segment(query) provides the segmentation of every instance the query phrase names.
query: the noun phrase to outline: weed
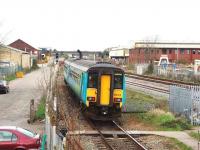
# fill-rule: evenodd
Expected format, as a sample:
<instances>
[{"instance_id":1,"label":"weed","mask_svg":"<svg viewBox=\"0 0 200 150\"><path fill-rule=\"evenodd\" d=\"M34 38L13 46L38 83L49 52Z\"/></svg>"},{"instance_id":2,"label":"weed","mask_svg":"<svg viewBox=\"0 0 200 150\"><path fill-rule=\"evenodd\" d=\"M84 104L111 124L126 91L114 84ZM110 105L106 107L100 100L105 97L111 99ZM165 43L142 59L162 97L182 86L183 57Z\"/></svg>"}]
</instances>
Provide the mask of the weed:
<instances>
[{"instance_id":1,"label":"weed","mask_svg":"<svg viewBox=\"0 0 200 150\"><path fill-rule=\"evenodd\" d=\"M7 81L11 81L16 79L16 75L14 74L12 74L5 77L6 82Z\"/></svg>"},{"instance_id":2,"label":"weed","mask_svg":"<svg viewBox=\"0 0 200 150\"><path fill-rule=\"evenodd\" d=\"M178 149L185 150L192 150L192 148L179 141L175 138L170 138L171 142L173 142L176 147L178 147Z\"/></svg>"},{"instance_id":3,"label":"weed","mask_svg":"<svg viewBox=\"0 0 200 150\"><path fill-rule=\"evenodd\" d=\"M45 110L46 102L46 98L44 95L41 99L36 112L36 119L44 119L45 117Z\"/></svg>"},{"instance_id":4,"label":"weed","mask_svg":"<svg viewBox=\"0 0 200 150\"><path fill-rule=\"evenodd\" d=\"M152 125L156 127L159 130L179 130L177 131L189 129L191 128L191 125L183 118L175 118L174 115L168 112L165 112L161 110L156 110L158 109L151 111L147 113L141 113L137 114L137 118L141 121Z\"/></svg>"},{"instance_id":5,"label":"weed","mask_svg":"<svg viewBox=\"0 0 200 150\"><path fill-rule=\"evenodd\" d=\"M200 140L200 134L196 132L192 131L193 132L189 132L189 135L194 138L198 140Z\"/></svg>"}]
</instances>

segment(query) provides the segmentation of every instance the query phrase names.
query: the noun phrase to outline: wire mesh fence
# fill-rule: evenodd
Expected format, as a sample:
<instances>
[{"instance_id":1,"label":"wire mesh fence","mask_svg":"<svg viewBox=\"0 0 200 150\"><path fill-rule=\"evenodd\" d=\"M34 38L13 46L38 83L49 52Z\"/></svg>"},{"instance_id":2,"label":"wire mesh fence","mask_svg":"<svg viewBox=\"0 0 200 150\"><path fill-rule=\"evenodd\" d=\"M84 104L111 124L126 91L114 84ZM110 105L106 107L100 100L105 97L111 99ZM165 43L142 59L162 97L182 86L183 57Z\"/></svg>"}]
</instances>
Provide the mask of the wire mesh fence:
<instances>
[{"instance_id":1,"label":"wire mesh fence","mask_svg":"<svg viewBox=\"0 0 200 150\"><path fill-rule=\"evenodd\" d=\"M180 86L174 85L170 85L170 90L169 105L170 111L176 114L180 114L185 116L193 125L200 125L200 86L188 86L178 85Z\"/></svg>"}]
</instances>

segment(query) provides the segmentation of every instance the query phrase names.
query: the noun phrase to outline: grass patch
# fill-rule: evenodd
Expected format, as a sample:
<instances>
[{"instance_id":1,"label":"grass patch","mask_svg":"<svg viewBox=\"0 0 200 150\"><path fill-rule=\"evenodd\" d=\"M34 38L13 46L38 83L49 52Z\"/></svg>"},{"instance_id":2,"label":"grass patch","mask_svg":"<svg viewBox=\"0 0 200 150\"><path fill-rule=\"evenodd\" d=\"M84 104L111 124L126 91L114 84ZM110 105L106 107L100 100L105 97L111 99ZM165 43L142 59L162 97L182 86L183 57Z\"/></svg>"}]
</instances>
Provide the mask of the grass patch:
<instances>
[{"instance_id":1,"label":"grass patch","mask_svg":"<svg viewBox=\"0 0 200 150\"><path fill-rule=\"evenodd\" d=\"M36 112L36 119L44 119L45 117L45 110L46 102L46 98L44 95L41 99Z\"/></svg>"},{"instance_id":2,"label":"grass patch","mask_svg":"<svg viewBox=\"0 0 200 150\"><path fill-rule=\"evenodd\" d=\"M166 99L164 98L156 98L149 95L147 95L143 93L130 90L126 90L127 95L125 107L126 107L128 112L146 112L152 109L157 108L162 109L166 111L168 110L168 104Z\"/></svg>"},{"instance_id":3,"label":"grass patch","mask_svg":"<svg viewBox=\"0 0 200 150\"><path fill-rule=\"evenodd\" d=\"M189 135L194 138L198 140L200 140L200 134L197 133L199 132L197 132L191 131L193 132L189 132Z\"/></svg>"},{"instance_id":4,"label":"grass patch","mask_svg":"<svg viewBox=\"0 0 200 150\"><path fill-rule=\"evenodd\" d=\"M157 130L172 130L179 131L189 129L191 129L192 126L185 120L187 119L181 118L175 118L174 115L168 112L164 112L163 110L156 109L151 111L150 111L147 113L140 113L136 114L137 118L141 121L156 127Z\"/></svg>"},{"instance_id":5,"label":"grass patch","mask_svg":"<svg viewBox=\"0 0 200 150\"><path fill-rule=\"evenodd\" d=\"M168 103L166 99L164 98L156 98L146 94L130 90L127 90L127 99L125 107L126 108L125 112L135 112L131 114L133 118L134 117L140 122L147 125L152 127L156 130L167 130L178 131L191 129L191 125L185 118L181 117L176 118L172 113L168 112Z\"/></svg>"},{"instance_id":6,"label":"grass patch","mask_svg":"<svg viewBox=\"0 0 200 150\"><path fill-rule=\"evenodd\" d=\"M16 75L14 74L10 75L9 75L5 77L6 82L7 81L11 81L16 79Z\"/></svg>"},{"instance_id":7,"label":"grass patch","mask_svg":"<svg viewBox=\"0 0 200 150\"><path fill-rule=\"evenodd\" d=\"M186 150L192 150L192 148L179 141L175 138L169 138L171 142L173 142L175 147L177 147L177 149Z\"/></svg>"}]
</instances>

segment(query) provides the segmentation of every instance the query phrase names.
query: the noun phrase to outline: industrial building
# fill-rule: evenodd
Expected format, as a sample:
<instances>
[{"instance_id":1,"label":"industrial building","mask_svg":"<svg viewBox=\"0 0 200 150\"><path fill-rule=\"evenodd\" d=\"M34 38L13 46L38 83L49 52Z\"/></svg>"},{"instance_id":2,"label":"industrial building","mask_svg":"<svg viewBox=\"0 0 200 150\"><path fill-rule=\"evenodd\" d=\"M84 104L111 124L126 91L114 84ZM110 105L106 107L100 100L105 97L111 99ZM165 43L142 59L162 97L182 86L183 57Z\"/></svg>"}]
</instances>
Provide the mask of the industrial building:
<instances>
[{"instance_id":1,"label":"industrial building","mask_svg":"<svg viewBox=\"0 0 200 150\"><path fill-rule=\"evenodd\" d=\"M130 48L129 58L129 62L132 63L138 64L143 63L149 63L155 61L159 61L160 57L164 55L166 55L171 63L193 63L195 59L200 59L200 43L176 43L158 42L136 42L135 41L134 46L131 50Z\"/></svg>"},{"instance_id":2,"label":"industrial building","mask_svg":"<svg viewBox=\"0 0 200 150\"><path fill-rule=\"evenodd\" d=\"M119 60L121 60L125 62L128 62L129 56L129 49L127 48L114 47L112 48L107 49L109 50L109 58L117 60L121 61Z\"/></svg>"}]
</instances>

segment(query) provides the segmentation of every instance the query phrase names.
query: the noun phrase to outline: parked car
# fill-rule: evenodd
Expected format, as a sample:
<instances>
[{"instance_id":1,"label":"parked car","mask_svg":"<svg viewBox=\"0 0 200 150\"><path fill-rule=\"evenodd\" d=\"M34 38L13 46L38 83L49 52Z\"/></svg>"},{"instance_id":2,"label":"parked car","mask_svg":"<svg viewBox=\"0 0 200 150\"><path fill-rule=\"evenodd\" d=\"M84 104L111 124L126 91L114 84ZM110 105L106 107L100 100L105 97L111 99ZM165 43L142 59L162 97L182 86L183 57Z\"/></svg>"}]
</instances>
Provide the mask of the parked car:
<instances>
[{"instance_id":1,"label":"parked car","mask_svg":"<svg viewBox=\"0 0 200 150\"><path fill-rule=\"evenodd\" d=\"M1 94L2 92L6 94L7 93L9 92L9 88L8 81L4 80L0 80L0 90Z\"/></svg>"},{"instance_id":2,"label":"parked car","mask_svg":"<svg viewBox=\"0 0 200 150\"><path fill-rule=\"evenodd\" d=\"M0 150L27 150L31 149L38 150L40 149L41 141L40 137L39 135L32 132L28 130L14 126L0 126Z\"/></svg>"}]
</instances>

